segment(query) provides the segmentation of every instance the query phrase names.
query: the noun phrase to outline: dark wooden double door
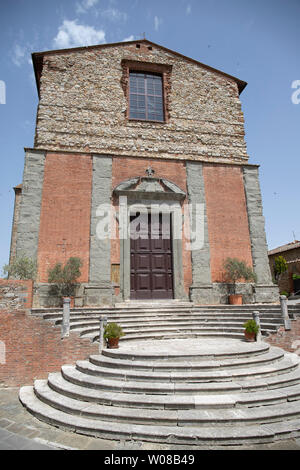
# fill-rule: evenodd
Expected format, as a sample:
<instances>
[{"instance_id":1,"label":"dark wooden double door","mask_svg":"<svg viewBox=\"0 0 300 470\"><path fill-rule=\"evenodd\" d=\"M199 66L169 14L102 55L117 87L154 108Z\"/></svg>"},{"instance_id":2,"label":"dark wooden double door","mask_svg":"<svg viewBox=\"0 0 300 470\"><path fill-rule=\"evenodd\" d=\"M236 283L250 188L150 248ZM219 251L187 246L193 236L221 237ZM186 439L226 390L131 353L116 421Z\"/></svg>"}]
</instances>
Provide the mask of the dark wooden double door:
<instances>
[{"instance_id":1,"label":"dark wooden double door","mask_svg":"<svg viewBox=\"0 0 300 470\"><path fill-rule=\"evenodd\" d=\"M173 273L172 250L171 221L171 214L159 214L153 215L149 214L137 214L130 218L131 226L130 253L130 284L131 299L173 299Z\"/></svg>"}]
</instances>

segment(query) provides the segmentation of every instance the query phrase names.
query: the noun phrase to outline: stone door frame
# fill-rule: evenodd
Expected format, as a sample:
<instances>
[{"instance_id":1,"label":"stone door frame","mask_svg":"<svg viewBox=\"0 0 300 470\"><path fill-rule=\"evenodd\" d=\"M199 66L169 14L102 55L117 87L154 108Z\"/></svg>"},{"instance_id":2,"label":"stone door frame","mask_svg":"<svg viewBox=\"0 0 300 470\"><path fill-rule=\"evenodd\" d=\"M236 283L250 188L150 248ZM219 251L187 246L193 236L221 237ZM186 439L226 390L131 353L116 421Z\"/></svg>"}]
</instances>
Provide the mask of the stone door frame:
<instances>
[{"instance_id":1,"label":"stone door frame","mask_svg":"<svg viewBox=\"0 0 300 470\"><path fill-rule=\"evenodd\" d=\"M122 221L124 229L124 233L129 234L130 215L136 211L143 212L161 213L167 212L171 214L172 251L173 275L173 287L174 299L187 300L187 295L184 290L183 275L182 248L182 227L183 219L181 206L179 202L169 200L165 201L160 198L148 200L134 199L127 199L127 207L122 209ZM120 238L120 293L123 301L130 301L130 236ZM157 211L154 207L158 206ZM119 221L120 224L120 216Z\"/></svg>"}]
</instances>

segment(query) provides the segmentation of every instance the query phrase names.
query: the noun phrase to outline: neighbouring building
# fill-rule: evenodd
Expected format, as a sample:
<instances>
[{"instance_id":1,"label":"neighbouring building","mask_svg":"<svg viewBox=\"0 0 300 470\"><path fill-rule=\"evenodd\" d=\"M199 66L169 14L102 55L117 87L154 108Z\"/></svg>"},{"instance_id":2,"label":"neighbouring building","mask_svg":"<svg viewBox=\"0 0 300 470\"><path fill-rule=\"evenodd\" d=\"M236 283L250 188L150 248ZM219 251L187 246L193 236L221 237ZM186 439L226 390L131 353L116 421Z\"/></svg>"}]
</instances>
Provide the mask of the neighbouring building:
<instances>
[{"instance_id":1,"label":"neighbouring building","mask_svg":"<svg viewBox=\"0 0 300 470\"><path fill-rule=\"evenodd\" d=\"M281 256L286 260L288 269L283 273L279 276L278 283L280 293L284 292L290 294L295 294L300 295L300 241L296 240L289 243L278 247L273 249L268 252L270 268L273 279L275 279L275 259Z\"/></svg>"},{"instance_id":2,"label":"neighbouring building","mask_svg":"<svg viewBox=\"0 0 300 470\"><path fill-rule=\"evenodd\" d=\"M34 147L25 149L25 163L22 187L18 187L13 230L11 259L23 253L38 261L38 275L35 286L34 306L55 305L58 301L49 294L48 269L59 261L64 262L71 256L80 257L83 263L76 296L76 305L108 305L131 299L169 299L190 300L198 304L212 304L227 303L228 285L224 277L224 260L228 257L239 258L252 266L257 276L256 284L239 283L238 288L246 302L278 302L278 288L273 284L269 266L258 171L258 165L249 164L245 140L244 122L239 95L246 86L245 82L157 44L144 40L36 53L32 54L39 98Z\"/></svg>"}]
</instances>

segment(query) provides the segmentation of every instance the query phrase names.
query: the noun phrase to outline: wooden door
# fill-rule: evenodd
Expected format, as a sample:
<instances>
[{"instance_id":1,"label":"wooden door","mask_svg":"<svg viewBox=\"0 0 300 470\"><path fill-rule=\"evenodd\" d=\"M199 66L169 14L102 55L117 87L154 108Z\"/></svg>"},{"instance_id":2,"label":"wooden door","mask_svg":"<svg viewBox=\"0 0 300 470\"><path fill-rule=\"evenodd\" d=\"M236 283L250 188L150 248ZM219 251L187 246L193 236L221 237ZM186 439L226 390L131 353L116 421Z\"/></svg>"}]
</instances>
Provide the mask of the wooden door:
<instances>
[{"instance_id":1,"label":"wooden door","mask_svg":"<svg viewBox=\"0 0 300 470\"><path fill-rule=\"evenodd\" d=\"M172 251L171 214L160 214L153 215L149 214L138 214L130 219L131 224L130 257L130 268L131 299L173 299L173 274Z\"/></svg>"}]
</instances>

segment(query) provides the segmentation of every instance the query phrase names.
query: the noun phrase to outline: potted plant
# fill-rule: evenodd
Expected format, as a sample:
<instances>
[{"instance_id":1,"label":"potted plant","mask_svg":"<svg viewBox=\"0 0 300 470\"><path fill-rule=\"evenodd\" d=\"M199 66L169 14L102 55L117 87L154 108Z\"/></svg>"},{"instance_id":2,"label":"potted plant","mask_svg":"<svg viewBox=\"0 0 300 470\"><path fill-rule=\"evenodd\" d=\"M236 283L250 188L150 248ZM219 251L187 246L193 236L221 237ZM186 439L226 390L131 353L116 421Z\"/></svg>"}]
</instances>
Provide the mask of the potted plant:
<instances>
[{"instance_id":1,"label":"potted plant","mask_svg":"<svg viewBox=\"0 0 300 470\"><path fill-rule=\"evenodd\" d=\"M243 303L242 294L236 294L236 283L239 281L246 281L244 282L256 281L256 276L252 269L248 266L247 266L245 262L240 260L236 258L227 258L224 265L226 280L232 284L232 292L229 296L229 303L232 304L239 305Z\"/></svg>"},{"instance_id":2,"label":"potted plant","mask_svg":"<svg viewBox=\"0 0 300 470\"><path fill-rule=\"evenodd\" d=\"M82 262L80 258L72 257L71 256L64 266L60 263L56 263L54 267L48 270L48 282L54 284L54 289L51 291L62 298L67 297L71 298L70 308L74 308L74 297L75 293L76 281L81 275L80 268L82 266Z\"/></svg>"},{"instance_id":3,"label":"potted plant","mask_svg":"<svg viewBox=\"0 0 300 470\"><path fill-rule=\"evenodd\" d=\"M256 338L256 336L259 330L259 328L254 319L250 319L243 325L245 329L244 332L245 337L246 341L254 342Z\"/></svg>"},{"instance_id":4,"label":"potted plant","mask_svg":"<svg viewBox=\"0 0 300 470\"><path fill-rule=\"evenodd\" d=\"M112 349L113 348L118 348L119 346L119 338L125 335L124 334L124 333L121 327L121 326L116 323L112 322L107 324L104 329L104 333L103 335L107 343L108 348Z\"/></svg>"}]
</instances>

